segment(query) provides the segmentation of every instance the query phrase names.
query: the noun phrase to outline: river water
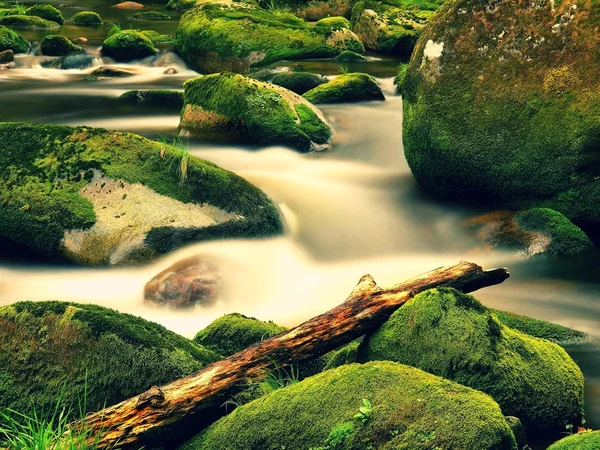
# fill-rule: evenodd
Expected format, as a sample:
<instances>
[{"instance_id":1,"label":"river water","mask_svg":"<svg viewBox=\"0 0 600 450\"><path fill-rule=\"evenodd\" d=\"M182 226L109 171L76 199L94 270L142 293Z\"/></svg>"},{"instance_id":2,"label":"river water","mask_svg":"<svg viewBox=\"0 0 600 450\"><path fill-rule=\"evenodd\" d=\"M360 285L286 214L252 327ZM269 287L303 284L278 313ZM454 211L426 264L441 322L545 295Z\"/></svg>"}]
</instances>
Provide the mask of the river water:
<instances>
[{"instance_id":1,"label":"river water","mask_svg":"<svg viewBox=\"0 0 600 450\"><path fill-rule=\"evenodd\" d=\"M26 261L0 261L0 306L22 300L60 300L95 303L156 321L188 338L223 313L239 312L291 327L342 302L362 275L370 272L381 286L390 285L440 266L468 259L487 268L507 266L512 277L501 285L482 290L475 295L488 306L524 314L585 331L595 339L566 347L586 376L586 410L588 426L600 429L600 286L598 253L561 261L523 260L511 253L486 248L465 225L465 219L486 211L444 204L421 193L402 155L402 99L395 95L392 80L397 67L397 60L373 56L369 62L348 66L350 71L365 71L377 77L386 94L386 102L328 106L321 108L335 126L333 151L303 155L286 148L256 148L188 142L191 153L237 173L264 190L280 207L286 222L286 234L272 239L219 241L190 245L146 267L112 269L38 266ZM91 82L83 80L94 68L69 70L45 69L39 66L44 57L18 56L15 68L0 72L0 121L19 121L100 127L135 132L151 138L175 135L179 119L179 111L122 103L117 96L130 89L181 89L183 81L195 76L166 45L159 56L123 66L136 73L132 77ZM193 254L214 257L223 262L224 291L216 305L180 312L151 307L143 303L143 286L151 277L176 262ZM63 31L69 37L84 36L89 39L85 49L96 55L109 24L92 31L66 26ZM340 72L336 63L325 61L295 62L296 69L332 75ZM107 20L122 22L130 13L108 8L105 1L89 4ZM151 29L172 34L178 23L174 20L151 24ZM65 18L83 8L63 8ZM177 75L164 75L165 67L177 68ZM41 37L39 33L24 33L32 41ZM135 27L150 28L146 22Z\"/></svg>"}]
</instances>

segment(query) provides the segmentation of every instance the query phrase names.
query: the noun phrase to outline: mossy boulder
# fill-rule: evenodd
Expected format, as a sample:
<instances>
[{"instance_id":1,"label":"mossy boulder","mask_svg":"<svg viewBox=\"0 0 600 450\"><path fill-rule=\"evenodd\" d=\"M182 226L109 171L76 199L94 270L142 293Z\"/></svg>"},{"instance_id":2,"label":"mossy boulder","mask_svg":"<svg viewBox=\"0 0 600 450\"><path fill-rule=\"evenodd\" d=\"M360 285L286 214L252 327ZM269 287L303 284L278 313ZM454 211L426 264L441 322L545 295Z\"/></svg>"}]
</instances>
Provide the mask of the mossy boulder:
<instances>
[{"instance_id":1,"label":"mossy boulder","mask_svg":"<svg viewBox=\"0 0 600 450\"><path fill-rule=\"evenodd\" d=\"M152 40L137 30L124 30L111 35L102 43L102 53L112 58L117 61L127 62L135 59L139 59L154 55L158 53Z\"/></svg>"},{"instance_id":2,"label":"mossy boulder","mask_svg":"<svg viewBox=\"0 0 600 450\"><path fill-rule=\"evenodd\" d=\"M517 416L528 430L537 431L560 432L569 424L581 424L583 412L583 377L579 368L561 347L549 341L532 337L509 328L502 324L495 315L473 297L451 289L442 288L428 291L417 296L395 312L375 333L366 337L359 348L359 361L386 360L401 362L488 393L497 401L505 415Z\"/></svg>"},{"instance_id":3,"label":"mossy boulder","mask_svg":"<svg viewBox=\"0 0 600 450\"><path fill-rule=\"evenodd\" d=\"M155 106L167 107L179 110L183 107L183 92L171 90L157 90L134 90L123 93L119 98L124 101L128 102L139 103L146 105Z\"/></svg>"},{"instance_id":4,"label":"mossy boulder","mask_svg":"<svg viewBox=\"0 0 600 450\"><path fill-rule=\"evenodd\" d=\"M101 17L98 13L90 11L83 11L77 13L71 17L70 22L75 25L80 26L98 26L103 24L103 21Z\"/></svg>"},{"instance_id":5,"label":"mossy boulder","mask_svg":"<svg viewBox=\"0 0 600 450\"><path fill-rule=\"evenodd\" d=\"M226 357L238 352L248 347L253 344L269 338L287 329L272 322L267 322L263 321L237 313L231 313L223 316L217 319L208 326L196 334L193 341L198 344L217 353Z\"/></svg>"},{"instance_id":6,"label":"mossy boulder","mask_svg":"<svg viewBox=\"0 0 600 450\"><path fill-rule=\"evenodd\" d=\"M38 416L53 413L58 398L62 399L64 407L73 407L76 413L86 389L86 411L95 411L145 391L154 385L161 385L191 373L219 359L218 355L156 324L137 317L94 305L50 301L46 302L22 302L0 308L0 405L28 415L34 410Z\"/></svg>"},{"instance_id":7,"label":"mossy boulder","mask_svg":"<svg viewBox=\"0 0 600 450\"><path fill-rule=\"evenodd\" d=\"M549 447L548 450L597 450L600 446L600 431L594 431L590 432L583 432L572 435L562 439L556 442Z\"/></svg>"},{"instance_id":8,"label":"mossy boulder","mask_svg":"<svg viewBox=\"0 0 600 450\"><path fill-rule=\"evenodd\" d=\"M364 56L355 52L349 51L342 51L335 59L336 61L345 62L364 62L368 59Z\"/></svg>"},{"instance_id":9,"label":"mossy boulder","mask_svg":"<svg viewBox=\"0 0 600 450\"><path fill-rule=\"evenodd\" d=\"M152 41L153 44L172 44L173 40L172 36L168 35L161 34L153 30L144 30L140 33Z\"/></svg>"},{"instance_id":10,"label":"mossy boulder","mask_svg":"<svg viewBox=\"0 0 600 450\"><path fill-rule=\"evenodd\" d=\"M350 22L346 18L342 17L328 17L320 20L316 22L315 27L316 31L327 35L340 30L347 29L351 28Z\"/></svg>"},{"instance_id":11,"label":"mossy boulder","mask_svg":"<svg viewBox=\"0 0 600 450\"><path fill-rule=\"evenodd\" d=\"M180 124L180 129L183 133L212 140L231 142L245 142L260 145L286 145L302 151L317 150L327 148L331 135L330 126L320 111L301 97L281 87L230 73L223 73L195 78L184 83L184 107Z\"/></svg>"},{"instance_id":12,"label":"mossy boulder","mask_svg":"<svg viewBox=\"0 0 600 450\"><path fill-rule=\"evenodd\" d=\"M597 75L600 69L600 36L597 32L600 21L600 4L593 1L543 1L534 5L525 0L493 4L469 0L446 2L420 38L401 86L404 103L404 150L409 165L418 182L430 191L451 198L471 199L522 209L534 206L544 206L560 212L584 230L600 228L600 208L596 205L600 194L600 161L598 149L600 145L600 79Z\"/></svg>"},{"instance_id":13,"label":"mossy boulder","mask_svg":"<svg viewBox=\"0 0 600 450\"><path fill-rule=\"evenodd\" d=\"M170 10L183 11L190 9L194 7L198 1L199 0L169 0L166 6L166 9Z\"/></svg>"},{"instance_id":14,"label":"mossy boulder","mask_svg":"<svg viewBox=\"0 0 600 450\"><path fill-rule=\"evenodd\" d=\"M349 344L341 348L330 353L326 364L324 368L326 370L357 362L358 358L358 350L360 343L359 341L354 341Z\"/></svg>"},{"instance_id":15,"label":"mossy boulder","mask_svg":"<svg viewBox=\"0 0 600 450\"><path fill-rule=\"evenodd\" d=\"M409 56L416 43L418 38L438 7L442 4L444 0L432 0L428 1L414 0L401 0L397 1L391 0L378 1L374 0L359 0L353 4L351 17L352 29L359 37L367 49L402 56Z\"/></svg>"},{"instance_id":16,"label":"mossy boulder","mask_svg":"<svg viewBox=\"0 0 600 450\"><path fill-rule=\"evenodd\" d=\"M57 8L52 5L48 3L38 3L29 8L25 11L25 15L39 17L46 20L58 23L60 25L64 24L64 18L61 13Z\"/></svg>"},{"instance_id":17,"label":"mossy boulder","mask_svg":"<svg viewBox=\"0 0 600 450\"><path fill-rule=\"evenodd\" d=\"M369 449L417 449L424 448L517 450L514 438L497 404L485 394L413 368L390 362L375 362L362 365L354 364L327 371L276 391L269 395L240 407L205 430L179 450L248 450L315 449L362 450ZM361 408L367 418L363 421L353 418Z\"/></svg>"},{"instance_id":18,"label":"mossy boulder","mask_svg":"<svg viewBox=\"0 0 600 450\"><path fill-rule=\"evenodd\" d=\"M42 40L40 46L43 55L52 56L63 56L80 53L84 53L86 51L80 46L74 45L69 39L63 36L55 35L47 35Z\"/></svg>"},{"instance_id":19,"label":"mossy boulder","mask_svg":"<svg viewBox=\"0 0 600 450\"><path fill-rule=\"evenodd\" d=\"M277 73L270 81L272 83L287 89L299 95L301 95L310 90L329 81L324 77L320 75L304 72L299 72L288 71Z\"/></svg>"},{"instance_id":20,"label":"mossy boulder","mask_svg":"<svg viewBox=\"0 0 600 450\"><path fill-rule=\"evenodd\" d=\"M14 31L5 26L0 25L0 51L11 50L15 53L27 53L31 45L27 40L18 34Z\"/></svg>"},{"instance_id":21,"label":"mossy boulder","mask_svg":"<svg viewBox=\"0 0 600 450\"><path fill-rule=\"evenodd\" d=\"M130 18L130 20L138 21L143 20L170 20L171 18L170 16L164 13L157 11L143 11L145 12L140 12L133 14Z\"/></svg>"},{"instance_id":22,"label":"mossy boulder","mask_svg":"<svg viewBox=\"0 0 600 450\"><path fill-rule=\"evenodd\" d=\"M351 102L379 100L386 100L376 80L370 75L363 73L348 73L340 76L305 93L303 97L313 104Z\"/></svg>"},{"instance_id":23,"label":"mossy boulder","mask_svg":"<svg viewBox=\"0 0 600 450\"><path fill-rule=\"evenodd\" d=\"M146 262L189 242L223 237L272 235L280 232L282 227L277 210L264 193L240 177L209 162L190 156L184 149L146 139L133 134L82 127L71 127L17 123L2 123L0 129L0 190L0 252L27 251L38 256L71 260L79 263L108 265Z\"/></svg>"},{"instance_id":24,"label":"mossy boulder","mask_svg":"<svg viewBox=\"0 0 600 450\"><path fill-rule=\"evenodd\" d=\"M22 15L10 15L6 16L0 17L0 25L8 27L12 29L24 30L28 29L33 30L51 30L60 28L60 24L36 16Z\"/></svg>"},{"instance_id":25,"label":"mossy boulder","mask_svg":"<svg viewBox=\"0 0 600 450\"><path fill-rule=\"evenodd\" d=\"M329 36L317 32L314 26L292 14L275 10L267 10L252 4L227 0L201 2L194 8L184 14L181 18L175 39L175 46L186 62L193 69L203 73L213 73L223 71L246 73L253 67L268 64L282 60L292 60L335 56L343 50L363 51L363 46L355 35L349 30L336 31Z\"/></svg>"}]
</instances>

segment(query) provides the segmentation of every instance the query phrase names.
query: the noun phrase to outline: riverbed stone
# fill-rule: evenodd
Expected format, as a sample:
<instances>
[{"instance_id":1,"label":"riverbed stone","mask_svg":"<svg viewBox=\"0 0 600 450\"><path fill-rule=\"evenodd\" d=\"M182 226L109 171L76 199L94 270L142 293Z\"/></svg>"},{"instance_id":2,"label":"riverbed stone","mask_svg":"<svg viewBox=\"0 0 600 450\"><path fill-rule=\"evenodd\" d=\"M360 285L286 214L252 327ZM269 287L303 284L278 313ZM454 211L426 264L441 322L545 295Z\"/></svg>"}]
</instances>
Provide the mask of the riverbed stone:
<instances>
[{"instance_id":1,"label":"riverbed stone","mask_svg":"<svg viewBox=\"0 0 600 450\"><path fill-rule=\"evenodd\" d=\"M100 77L129 77L134 75L133 71L124 68L113 66L100 66L92 71L89 76Z\"/></svg>"},{"instance_id":2,"label":"riverbed stone","mask_svg":"<svg viewBox=\"0 0 600 450\"><path fill-rule=\"evenodd\" d=\"M597 150L600 144L600 104L598 100L600 61L596 56L600 50L600 35L596 32L600 23L599 5L595 2L549 1L480 2L472 0L446 2L420 38L401 86L404 104L404 150L409 165L418 182L429 191L448 198L491 203L522 209L541 206L557 210L586 231L600 230L600 211L597 200L600 196L600 161Z\"/></svg>"},{"instance_id":3,"label":"riverbed stone","mask_svg":"<svg viewBox=\"0 0 600 450\"><path fill-rule=\"evenodd\" d=\"M275 391L267 396L241 406L202 432L179 450L257 450L286 448L291 449L317 449L337 448L346 450L435 448L493 450L517 450L514 437L497 404L488 395L410 367L390 362L372 362L362 365L354 364L327 371ZM360 417L366 417L364 421L356 418L357 413Z\"/></svg>"},{"instance_id":4,"label":"riverbed stone","mask_svg":"<svg viewBox=\"0 0 600 450\"><path fill-rule=\"evenodd\" d=\"M103 21L101 17L98 13L91 11L82 11L77 13L71 17L70 22L78 26L98 26L103 24Z\"/></svg>"},{"instance_id":5,"label":"riverbed stone","mask_svg":"<svg viewBox=\"0 0 600 450\"><path fill-rule=\"evenodd\" d=\"M452 289L440 288L419 294L399 309L374 333L365 337L359 348L359 361L388 360L410 365L485 392L497 401L505 415L518 416L528 431L561 433L568 424L580 425L583 415L583 376L577 365L561 347L549 341L532 337L509 328L502 324L493 313L471 296Z\"/></svg>"},{"instance_id":6,"label":"riverbed stone","mask_svg":"<svg viewBox=\"0 0 600 450\"><path fill-rule=\"evenodd\" d=\"M386 100L376 80L370 75L363 73L349 73L337 77L327 83L321 85L305 93L303 97L313 104L334 103L367 101L380 100L378 101Z\"/></svg>"},{"instance_id":7,"label":"riverbed stone","mask_svg":"<svg viewBox=\"0 0 600 450\"><path fill-rule=\"evenodd\" d=\"M548 450L597 450L600 446L600 431L584 431L564 438L556 442L549 447Z\"/></svg>"},{"instance_id":8,"label":"riverbed stone","mask_svg":"<svg viewBox=\"0 0 600 450\"><path fill-rule=\"evenodd\" d=\"M341 52L335 59L336 61L345 62L366 62L368 59L364 56L355 52L349 51L345 51Z\"/></svg>"},{"instance_id":9,"label":"riverbed stone","mask_svg":"<svg viewBox=\"0 0 600 450\"><path fill-rule=\"evenodd\" d=\"M60 25L64 24L64 18L61 12L57 8L52 5L48 3L39 3L32 6L25 11L25 15L39 17L46 20L58 23Z\"/></svg>"},{"instance_id":10,"label":"riverbed stone","mask_svg":"<svg viewBox=\"0 0 600 450\"><path fill-rule=\"evenodd\" d=\"M51 30L60 28L60 24L36 16L22 15L10 15L6 16L0 17L0 25L3 25L12 29L21 30Z\"/></svg>"},{"instance_id":11,"label":"riverbed stone","mask_svg":"<svg viewBox=\"0 0 600 450\"><path fill-rule=\"evenodd\" d=\"M251 67L267 65L276 61L335 56L345 49L362 52L363 46L355 35L349 30L337 30L329 36L317 31L313 25L292 14L275 10L267 10L252 4L227 0L203 1L182 16L175 38L175 46L190 67L202 73L212 73L224 71L247 73Z\"/></svg>"},{"instance_id":12,"label":"riverbed stone","mask_svg":"<svg viewBox=\"0 0 600 450\"><path fill-rule=\"evenodd\" d=\"M151 39L140 32L136 30L124 30L108 36L102 45L102 53L112 58L116 61L123 62L127 62L135 59L139 59L154 55L158 53Z\"/></svg>"},{"instance_id":13,"label":"riverbed stone","mask_svg":"<svg viewBox=\"0 0 600 450\"><path fill-rule=\"evenodd\" d=\"M184 82L184 95L185 103L180 124L180 129L182 133L217 141L230 142L243 142L260 145L286 145L301 151L321 150L329 147L331 127L321 112L306 100L294 93L278 86L230 73L203 76Z\"/></svg>"},{"instance_id":14,"label":"riverbed stone","mask_svg":"<svg viewBox=\"0 0 600 450\"><path fill-rule=\"evenodd\" d=\"M9 63L13 61L14 59L14 54L13 50L9 49L2 51L0 51L0 63Z\"/></svg>"},{"instance_id":15,"label":"riverbed stone","mask_svg":"<svg viewBox=\"0 0 600 450\"><path fill-rule=\"evenodd\" d=\"M76 53L65 56L41 62L42 67L66 70L75 69L86 69L95 65L101 60L98 56L86 53Z\"/></svg>"},{"instance_id":16,"label":"riverbed stone","mask_svg":"<svg viewBox=\"0 0 600 450\"><path fill-rule=\"evenodd\" d=\"M74 45L69 39L63 36L55 35L47 35L42 40L40 44L42 54L49 56L66 56L72 54L83 53L86 51L80 46Z\"/></svg>"},{"instance_id":17,"label":"riverbed stone","mask_svg":"<svg viewBox=\"0 0 600 450\"><path fill-rule=\"evenodd\" d=\"M138 103L151 106L160 106L173 108L179 111L183 106L183 92L171 90L137 90L127 91L119 97L122 101Z\"/></svg>"},{"instance_id":18,"label":"riverbed stone","mask_svg":"<svg viewBox=\"0 0 600 450\"><path fill-rule=\"evenodd\" d=\"M281 71L276 73L270 81L272 83L292 91L299 95L301 95L310 90L318 86L327 82L327 78L317 74L306 72Z\"/></svg>"},{"instance_id":19,"label":"riverbed stone","mask_svg":"<svg viewBox=\"0 0 600 450\"><path fill-rule=\"evenodd\" d=\"M0 166L7 168L0 176L0 241L28 251L39 257L68 260L85 265L113 265L136 264L153 260L160 255L191 242L226 237L262 236L280 233L282 226L277 209L264 193L243 179L209 162L190 156L184 148L149 140L133 134L83 127L70 127L3 122L0 126Z\"/></svg>"},{"instance_id":20,"label":"riverbed stone","mask_svg":"<svg viewBox=\"0 0 600 450\"><path fill-rule=\"evenodd\" d=\"M31 44L24 38L17 33L6 26L0 25L0 51L11 50L15 53L24 53L28 52Z\"/></svg>"},{"instance_id":21,"label":"riverbed stone","mask_svg":"<svg viewBox=\"0 0 600 450\"><path fill-rule=\"evenodd\" d=\"M170 16L164 13L157 11L143 11L145 12L140 12L133 14L130 18L130 20L138 21L141 20L170 20L171 18Z\"/></svg>"},{"instance_id":22,"label":"riverbed stone","mask_svg":"<svg viewBox=\"0 0 600 450\"><path fill-rule=\"evenodd\" d=\"M99 306L55 301L21 302L0 308L0 404L23 414L30 414L33 407L39 418L54 412L59 398L69 417L79 413L79 407L85 407L83 414L114 404L145 391L154 385L161 385L190 374L219 359L218 355L155 323ZM81 398L85 390L86 398Z\"/></svg>"},{"instance_id":23,"label":"riverbed stone","mask_svg":"<svg viewBox=\"0 0 600 450\"><path fill-rule=\"evenodd\" d=\"M115 8L124 9L142 9L146 7L143 4L131 1L125 1L114 5Z\"/></svg>"}]
</instances>

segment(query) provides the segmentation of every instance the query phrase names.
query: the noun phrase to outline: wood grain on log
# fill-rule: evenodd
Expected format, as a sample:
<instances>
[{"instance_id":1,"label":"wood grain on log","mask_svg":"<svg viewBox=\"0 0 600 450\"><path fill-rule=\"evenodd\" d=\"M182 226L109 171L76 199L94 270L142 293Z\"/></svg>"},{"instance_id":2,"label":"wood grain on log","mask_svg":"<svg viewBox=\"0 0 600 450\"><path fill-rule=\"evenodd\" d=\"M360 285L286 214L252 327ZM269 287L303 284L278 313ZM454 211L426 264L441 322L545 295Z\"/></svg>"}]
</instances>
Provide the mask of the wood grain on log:
<instances>
[{"instance_id":1,"label":"wood grain on log","mask_svg":"<svg viewBox=\"0 0 600 450\"><path fill-rule=\"evenodd\" d=\"M161 440L167 435L179 434L183 428L177 425L191 422L192 431L197 430L200 423L204 426L219 418L222 403L247 386L247 381L262 378L267 370L298 363L315 358L348 343L380 326L398 308L419 293L435 287L453 287L465 293L503 282L509 275L507 269L497 269L486 271L473 263L462 262L454 266L440 268L386 289L380 288L370 275L364 275L344 303L289 330L251 346L225 359L212 364L193 374L161 387L154 387L142 394L88 416L85 420L85 426L100 436L100 449L116 448L137 449L145 445L149 448L158 447Z\"/></svg>"}]
</instances>

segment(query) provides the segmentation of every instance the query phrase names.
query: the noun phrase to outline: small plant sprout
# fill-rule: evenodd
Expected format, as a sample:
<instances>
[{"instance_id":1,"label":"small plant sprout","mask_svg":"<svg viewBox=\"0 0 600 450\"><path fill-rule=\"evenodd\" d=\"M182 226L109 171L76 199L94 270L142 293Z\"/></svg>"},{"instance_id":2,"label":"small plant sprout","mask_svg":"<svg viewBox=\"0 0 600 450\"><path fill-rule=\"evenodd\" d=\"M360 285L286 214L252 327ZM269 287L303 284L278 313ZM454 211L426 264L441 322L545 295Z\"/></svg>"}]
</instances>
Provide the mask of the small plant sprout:
<instances>
[{"instance_id":1,"label":"small plant sprout","mask_svg":"<svg viewBox=\"0 0 600 450\"><path fill-rule=\"evenodd\" d=\"M365 424L371 420L372 416L373 409L371 404L369 400L365 399L363 399L363 405L359 407L359 411L355 414L353 418L358 420Z\"/></svg>"},{"instance_id":2,"label":"small plant sprout","mask_svg":"<svg viewBox=\"0 0 600 450\"><path fill-rule=\"evenodd\" d=\"M349 73L349 67L346 65L338 65L339 72L344 75Z\"/></svg>"}]
</instances>

